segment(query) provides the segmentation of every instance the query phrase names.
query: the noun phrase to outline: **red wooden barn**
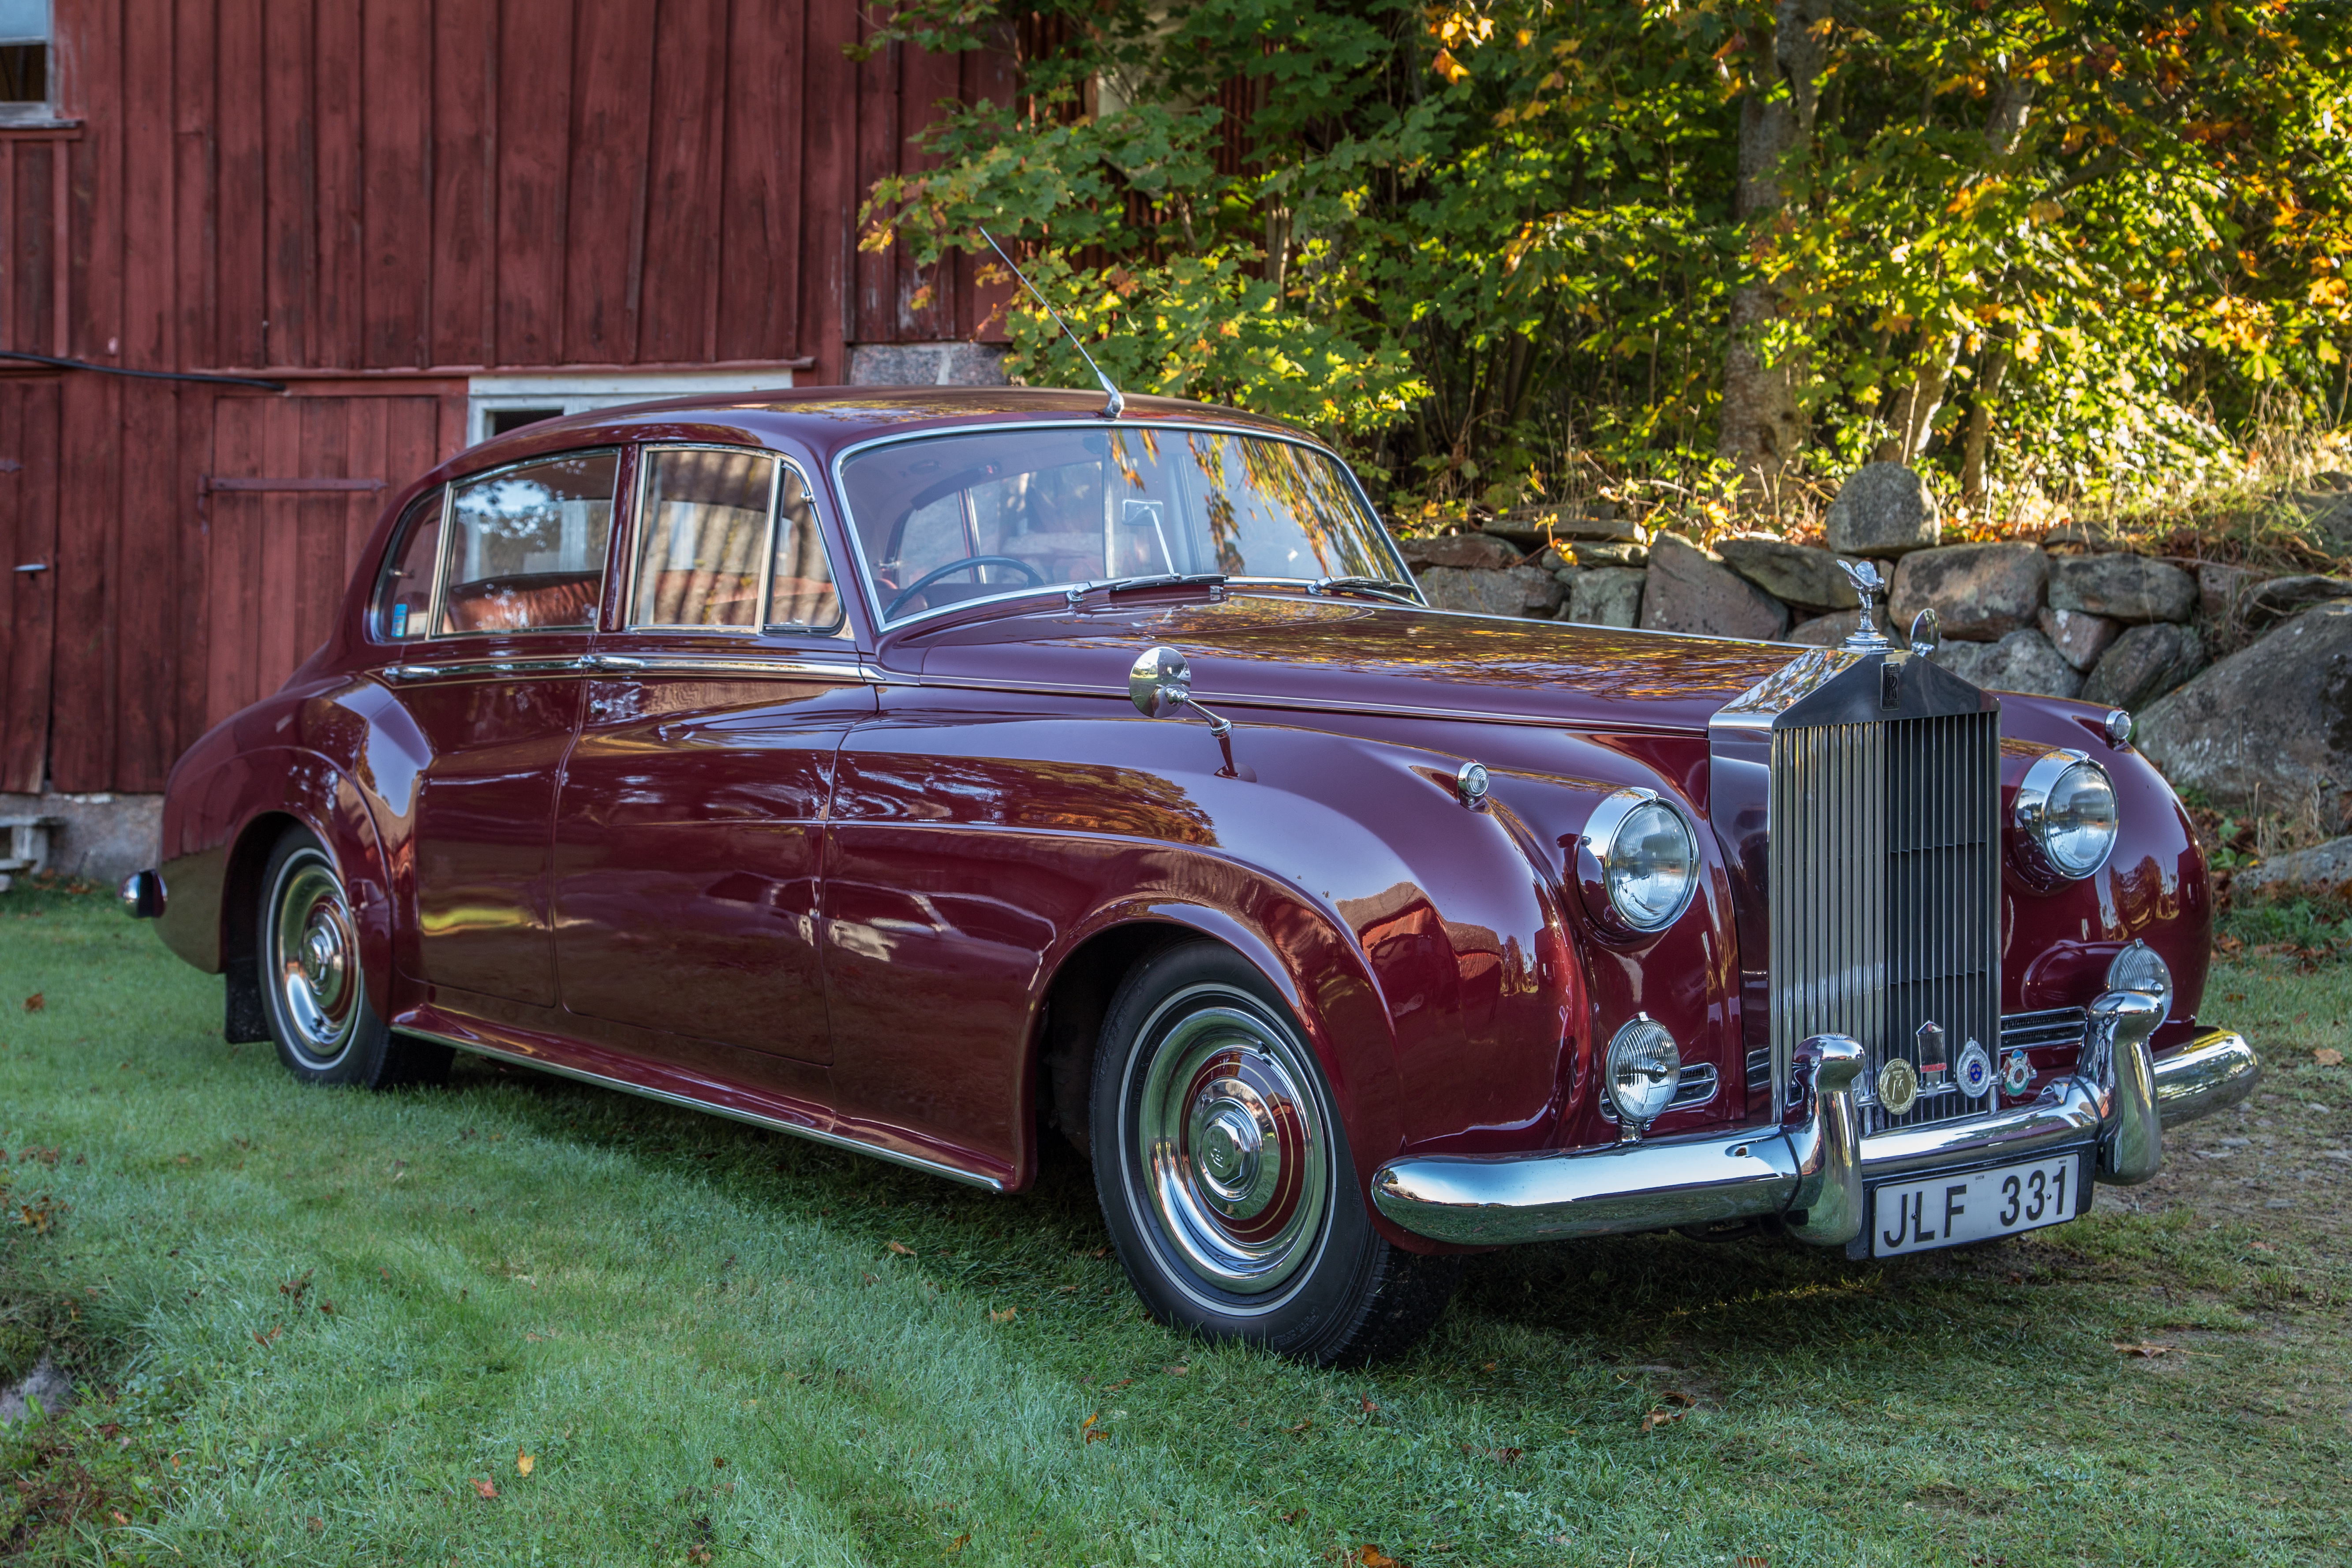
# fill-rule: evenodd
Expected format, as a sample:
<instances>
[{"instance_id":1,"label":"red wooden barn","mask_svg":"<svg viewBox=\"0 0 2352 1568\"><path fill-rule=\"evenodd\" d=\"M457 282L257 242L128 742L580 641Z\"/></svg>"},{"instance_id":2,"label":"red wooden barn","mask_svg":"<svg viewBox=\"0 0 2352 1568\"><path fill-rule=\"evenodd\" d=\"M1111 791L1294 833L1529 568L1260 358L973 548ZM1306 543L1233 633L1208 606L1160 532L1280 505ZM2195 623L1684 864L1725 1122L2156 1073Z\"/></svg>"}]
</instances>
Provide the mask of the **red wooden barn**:
<instances>
[{"instance_id":1,"label":"red wooden barn","mask_svg":"<svg viewBox=\"0 0 2352 1568\"><path fill-rule=\"evenodd\" d=\"M941 100L1009 94L1010 59L889 49L861 64L845 57L863 26L851 0L4 0L0 7L0 816L37 808L87 817L57 795L152 794L183 748L212 723L277 685L317 641L387 492L476 438L546 412L702 389L979 376L993 361L970 345L1001 324L965 265L936 278L855 247L856 206L874 179L917 164L909 139ZM66 864L102 873L110 858L90 822ZM264 385L114 373L243 377Z\"/></svg>"}]
</instances>

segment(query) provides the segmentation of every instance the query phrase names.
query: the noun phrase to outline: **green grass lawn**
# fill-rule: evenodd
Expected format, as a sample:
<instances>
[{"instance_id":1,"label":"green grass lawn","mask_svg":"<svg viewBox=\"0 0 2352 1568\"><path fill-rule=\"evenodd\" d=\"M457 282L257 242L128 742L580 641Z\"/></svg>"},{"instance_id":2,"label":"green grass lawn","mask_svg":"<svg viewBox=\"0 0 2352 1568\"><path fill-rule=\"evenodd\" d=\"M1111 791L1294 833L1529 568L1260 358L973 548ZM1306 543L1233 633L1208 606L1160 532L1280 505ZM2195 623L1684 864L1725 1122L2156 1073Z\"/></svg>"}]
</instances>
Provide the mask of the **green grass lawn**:
<instances>
[{"instance_id":1,"label":"green grass lawn","mask_svg":"<svg viewBox=\"0 0 2352 1568\"><path fill-rule=\"evenodd\" d=\"M2352 1015L2352 965L2299 976L2249 962L2215 979L2273 1063L2257 1103L2177 1135L2167 1176L2054 1233L1879 1266L1790 1245L1649 1237L1517 1249L1475 1259L1460 1301L1412 1359L1366 1373L1326 1373L1185 1340L1146 1321L1119 1273L1076 1158L1055 1159L1036 1192L1005 1200L727 1122L463 1058L451 1088L383 1096L298 1089L264 1047L221 1042L218 981L189 971L103 900L18 890L0 900L0 1383L51 1350L81 1386L76 1407L0 1437L0 1558L97 1563L2339 1563L2352 1559L2352 1448L2339 1152L2352 1138L2352 1069L2314 1060Z\"/></svg>"}]
</instances>

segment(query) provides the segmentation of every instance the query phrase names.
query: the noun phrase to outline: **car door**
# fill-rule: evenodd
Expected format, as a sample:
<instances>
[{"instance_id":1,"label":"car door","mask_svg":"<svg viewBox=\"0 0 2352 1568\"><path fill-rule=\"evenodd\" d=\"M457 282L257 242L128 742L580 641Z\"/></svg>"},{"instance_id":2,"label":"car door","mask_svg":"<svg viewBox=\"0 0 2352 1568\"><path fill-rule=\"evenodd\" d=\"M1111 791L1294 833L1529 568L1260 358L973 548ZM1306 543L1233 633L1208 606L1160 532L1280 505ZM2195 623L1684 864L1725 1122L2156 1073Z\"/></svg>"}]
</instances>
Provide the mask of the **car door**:
<instances>
[{"instance_id":1,"label":"car door","mask_svg":"<svg viewBox=\"0 0 2352 1568\"><path fill-rule=\"evenodd\" d=\"M376 635L404 645L403 660L386 671L428 748L415 809L414 976L435 987L546 1006L555 1003L549 841L557 780L580 718L583 670L604 589L620 453L608 448L531 459L454 481L410 513L392 559Z\"/></svg>"},{"instance_id":2,"label":"car door","mask_svg":"<svg viewBox=\"0 0 2352 1568\"><path fill-rule=\"evenodd\" d=\"M818 1064L830 1060L831 1040L816 927L826 810L842 736L877 705L847 630L809 488L799 468L772 454L719 445L645 447L626 558L632 562L619 629L599 637L586 684L583 723L566 768L555 824L556 950L562 1006L582 1018L668 1032Z\"/></svg>"}]
</instances>

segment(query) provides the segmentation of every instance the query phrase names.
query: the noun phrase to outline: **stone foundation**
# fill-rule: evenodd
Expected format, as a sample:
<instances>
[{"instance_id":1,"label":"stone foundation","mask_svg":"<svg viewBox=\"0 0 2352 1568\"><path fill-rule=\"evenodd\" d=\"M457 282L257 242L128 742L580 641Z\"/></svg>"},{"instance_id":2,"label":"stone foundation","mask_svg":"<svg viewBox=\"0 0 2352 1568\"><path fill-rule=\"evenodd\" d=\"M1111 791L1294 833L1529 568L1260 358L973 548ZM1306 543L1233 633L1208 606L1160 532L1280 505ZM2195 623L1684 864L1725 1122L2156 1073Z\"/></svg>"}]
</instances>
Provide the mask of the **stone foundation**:
<instances>
[{"instance_id":1,"label":"stone foundation","mask_svg":"<svg viewBox=\"0 0 2352 1568\"><path fill-rule=\"evenodd\" d=\"M159 854L161 795L103 794L76 795L48 793L40 795L0 794L0 818L47 817L60 819L49 831L48 873L85 879L110 887L134 871L156 866Z\"/></svg>"}]
</instances>

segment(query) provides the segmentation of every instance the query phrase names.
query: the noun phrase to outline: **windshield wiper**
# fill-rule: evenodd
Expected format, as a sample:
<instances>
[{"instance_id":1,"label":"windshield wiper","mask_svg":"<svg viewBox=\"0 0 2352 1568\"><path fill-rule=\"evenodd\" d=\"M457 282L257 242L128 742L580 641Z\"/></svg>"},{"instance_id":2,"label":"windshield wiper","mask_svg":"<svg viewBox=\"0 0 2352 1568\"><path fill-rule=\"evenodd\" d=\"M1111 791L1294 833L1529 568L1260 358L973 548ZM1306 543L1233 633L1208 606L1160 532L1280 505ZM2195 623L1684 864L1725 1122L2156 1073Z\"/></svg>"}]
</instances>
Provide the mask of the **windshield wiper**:
<instances>
[{"instance_id":1,"label":"windshield wiper","mask_svg":"<svg viewBox=\"0 0 2352 1568\"><path fill-rule=\"evenodd\" d=\"M1368 595L1418 608L1423 607L1405 588L1386 579L1363 576L1328 576L1307 583L1309 594L1354 593Z\"/></svg>"},{"instance_id":2,"label":"windshield wiper","mask_svg":"<svg viewBox=\"0 0 2352 1568\"><path fill-rule=\"evenodd\" d=\"M1066 591L1067 603L1078 605L1087 594L1097 591L1110 593L1140 588L1168 586L1220 586L1228 581L1228 574L1219 572L1202 572L1129 575L1071 584Z\"/></svg>"}]
</instances>

